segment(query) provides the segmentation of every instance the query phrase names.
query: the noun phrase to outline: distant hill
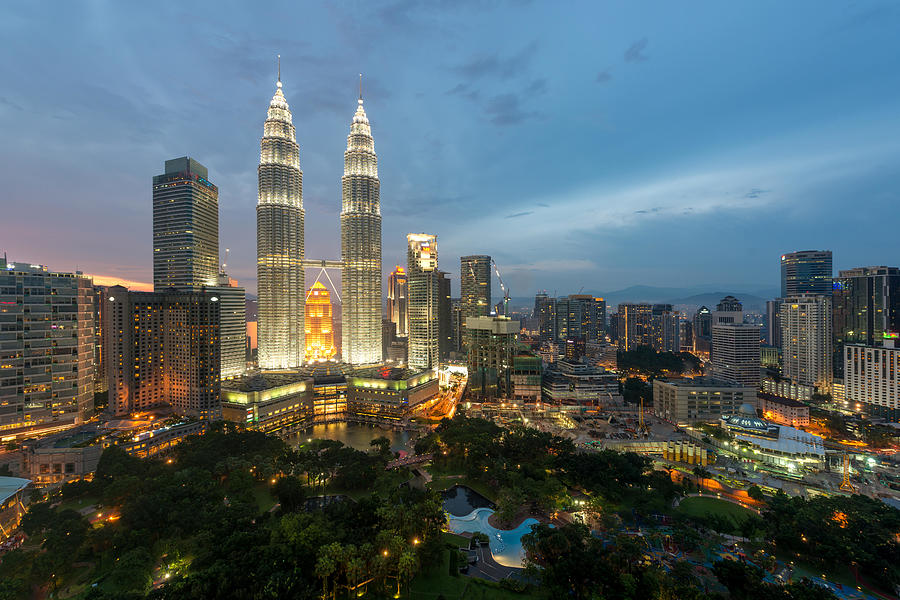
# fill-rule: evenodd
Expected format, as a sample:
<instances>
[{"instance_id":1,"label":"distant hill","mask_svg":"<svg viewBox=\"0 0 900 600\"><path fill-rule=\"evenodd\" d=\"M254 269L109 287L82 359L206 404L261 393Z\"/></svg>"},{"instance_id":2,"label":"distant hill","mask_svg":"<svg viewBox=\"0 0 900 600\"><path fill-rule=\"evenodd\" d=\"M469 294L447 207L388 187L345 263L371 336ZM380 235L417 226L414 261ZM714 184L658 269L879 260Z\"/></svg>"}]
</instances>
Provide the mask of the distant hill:
<instances>
[{"instance_id":1,"label":"distant hill","mask_svg":"<svg viewBox=\"0 0 900 600\"><path fill-rule=\"evenodd\" d=\"M633 302L652 303L669 303L684 311L693 310L704 304L712 310L724 296L733 295L742 302L745 312L764 312L766 301L779 295L779 289L759 284L735 285L710 284L685 287L660 287L640 285L606 293L593 290L586 290L582 292L605 298L608 307L613 307L621 303ZM532 309L534 304L534 297L511 297L510 304L512 308Z\"/></svg>"}]
</instances>

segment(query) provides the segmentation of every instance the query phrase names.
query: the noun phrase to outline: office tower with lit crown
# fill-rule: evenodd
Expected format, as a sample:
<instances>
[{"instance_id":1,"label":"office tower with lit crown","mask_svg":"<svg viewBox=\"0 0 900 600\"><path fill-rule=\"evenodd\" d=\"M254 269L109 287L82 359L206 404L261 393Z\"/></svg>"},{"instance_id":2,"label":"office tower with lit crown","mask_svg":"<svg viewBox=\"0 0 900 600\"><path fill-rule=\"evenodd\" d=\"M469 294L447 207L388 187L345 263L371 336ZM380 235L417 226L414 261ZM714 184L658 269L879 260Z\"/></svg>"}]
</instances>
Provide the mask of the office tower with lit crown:
<instances>
[{"instance_id":1,"label":"office tower with lit crown","mask_svg":"<svg viewBox=\"0 0 900 600\"><path fill-rule=\"evenodd\" d=\"M832 291L832 252L809 250L788 253L781 256L781 298L803 294L816 294L830 296Z\"/></svg>"},{"instance_id":2,"label":"office tower with lit crown","mask_svg":"<svg viewBox=\"0 0 900 600\"><path fill-rule=\"evenodd\" d=\"M760 368L761 362L760 339L760 328L756 325L737 323L721 323L712 325L711 374L714 379L758 388L760 383Z\"/></svg>"},{"instance_id":3,"label":"office tower with lit crown","mask_svg":"<svg viewBox=\"0 0 900 600\"><path fill-rule=\"evenodd\" d=\"M318 280L307 293L305 318L306 358L307 362L319 362L333 359L337 353L334 344L332 306L329 290Z\"/></svg>"},{"instance_id":4,"label":"office tower with lit crown","mask_svg":"<svg viewBox=\"0 0 900 600\"><path fill-rule=\"evenodd\" d=\"M218 277L219 254L218 188L209 181L207 168L188 156L165 161L165 174L153 176L153 265L154 287L155 291L162 291L170 287L197 289L202 286L216 286Z\"/></svg>"},{"instance_id":5,"label":"office tower with lit crown","mask_svg":"<svg viewBox=\"0 0 900 600\"><path fill-rule=\"evenodd\" d=\"M408 302L407 275L405 269L398 265L388 276L387 319L394 323L396 336L404 337L408 335L408 313L407 300Z\"/></svg>"},{"instance_id":6,"label":"office tower with lit crown","mask_svg":"<svg viewBox=\"0 0 900 600\"><path fill-rule=\"evenodd\" d=\"M49 272L45 267L8 262L0 255L0 435L50 426L77 424L89 417L93 408L94 378L93 355L94 351L93 290L90 279L79 274Z\"/></svg>"},{"instance_id":7,"label":"office tower with lit crown","mask_svg":"<svg viewBox=\"0 0 900 600\"><path fill-rule=\"evenodd\" d=\"M283 93L279 72L276 90L269 106L261 143L260 164L258 169L257 242L258 308L258 364L261 369L282 369L302 365L305 346L304 333L305 290L304 257L304 214L299 151L290 109Z\"/></svg>"},{"instance_id":8,"label":"office tower with lit crown","mask_svg":"<svg viewBox=\"0 0 900 600\"><path fill-rule=\"evenodd\" d=\"M409 234L407 238L408 244L408 258L409 324L408 363L411 368L424 370L437 367L439 355L439 327L438 312L440 297L438 277L438 252L435 234Z\"/></svg>"},{"instance_id":9,"label":"office tower with lit crown","mask_svg":"<svg viewBox=\"0 0 900 600\"><path fill-rule=\"evenodd\" d=\"M840 271L833 284L833 334L834 372L836 377L842 377L844 362L843 349L846 344L861 344L867 346L879 346L887 334L900 332L900 271L897 267L877 266L869 266Z\"/></svg>"},{"instance_id":10,"label":"office tower with lit crown","mask_svg":"<svg viewBox=\"0 0 900 600\"><path fill-rule=\"evenodd\" d=\"M341 244L342 270L342 358L344 362L359 365L380 362L382 353L382 219L380 209L380 185L373 137L360 92L357 108L350 127L344 159L344 173L342 179Z\"/></svg>"},{"instance_id":11,"label":"office tower with lit crown","mask_svg":"<svg viewBox=\"0 0 900 600\"><path fill-rule=\"evenodd\" d=\"M782 300L780 318L782 330L782 374L796 384L814 386L822 393L831 393L833 371L832 332L833 322L831 296L815 295L786 296Z\"/></svg>"},{"instance_id":12,"label":"office tower with lit crown","mask_svg":"<svg viewBox=\"0 0 900 600\"><path fill-rule=\"evenodd\" d=\"M491 299L491 257L487 255L472 255L460 257L460 288L461 292L460 301L461 312L463 319L467 317L486 316L490 315Z\"/></svg>"}]
</instances>

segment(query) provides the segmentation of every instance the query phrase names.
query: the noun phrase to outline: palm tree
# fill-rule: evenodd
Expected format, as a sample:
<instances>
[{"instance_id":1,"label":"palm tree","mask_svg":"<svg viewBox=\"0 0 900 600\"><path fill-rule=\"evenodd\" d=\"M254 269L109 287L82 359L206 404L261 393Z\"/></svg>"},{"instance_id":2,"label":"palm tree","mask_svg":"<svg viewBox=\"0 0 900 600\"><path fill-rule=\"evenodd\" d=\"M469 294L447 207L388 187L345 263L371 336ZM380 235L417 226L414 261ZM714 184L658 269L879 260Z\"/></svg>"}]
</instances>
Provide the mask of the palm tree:
<instances>
[{"instance_id":1,"label":"palm tree","mask_svg":"<svg viewBox=\"0 0 900 600\"><path fill-rule=\"evenodd\" d=\"M328 550L327 546L320 551L315 567L315 572L316 576L322 578L323 584L323 600L327 599L328 595L328 587L329 579L336 570L336 566Z\"/></svg>"},{"instance_id":2,"label":"palm tree","mask_svg":"<svg viewBox=\"0 0 900 600\"><path fill-rule=\"evenodd\" d=\"M401 581L407 584L407 595L409 592L409 581L416 570L417 566L416 558L414 553L406 550L400 557L398 564L398 597L400 592L400 585Z\"/></svg>"}]
</instances>

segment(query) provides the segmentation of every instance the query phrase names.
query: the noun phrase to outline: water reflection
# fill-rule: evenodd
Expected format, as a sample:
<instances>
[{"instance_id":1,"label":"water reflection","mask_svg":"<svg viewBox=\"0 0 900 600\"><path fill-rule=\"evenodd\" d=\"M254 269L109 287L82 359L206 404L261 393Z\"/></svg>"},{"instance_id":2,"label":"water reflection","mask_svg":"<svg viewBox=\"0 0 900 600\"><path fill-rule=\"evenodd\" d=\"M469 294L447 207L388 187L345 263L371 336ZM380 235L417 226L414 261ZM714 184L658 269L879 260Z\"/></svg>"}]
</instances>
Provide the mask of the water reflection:
<instances>
[{"instance_id":1,"label":"water reflection","mask_svg":"<svg viewBox=\"0 0 900 600\"><path fill-rule=\"evenodd\" d=\"M288 440L289 445L296 446L310 438L336 440L346 445L365 452L371 448L370 441L383 436L390 440L392 451L412 451L412 444L410 444L410 432L383 428L373 425L349 423L334 423L325 425L316 425L306 430L292 436Z\"/></svg>"}]
</instances>

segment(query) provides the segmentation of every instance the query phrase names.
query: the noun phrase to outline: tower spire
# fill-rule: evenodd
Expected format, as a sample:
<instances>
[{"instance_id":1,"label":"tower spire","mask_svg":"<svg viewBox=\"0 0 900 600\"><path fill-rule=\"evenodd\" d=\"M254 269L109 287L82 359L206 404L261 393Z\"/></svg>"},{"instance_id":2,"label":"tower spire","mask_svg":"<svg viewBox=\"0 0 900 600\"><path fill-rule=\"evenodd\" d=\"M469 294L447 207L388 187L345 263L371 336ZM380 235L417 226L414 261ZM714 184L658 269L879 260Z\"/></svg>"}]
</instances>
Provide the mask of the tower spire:
<instances>
[{"instance_id":1,"label":"tower spire","mask_svg":"<svg viewBox=\"0 0 900 600\"><path fill-rule=\"evenodd\" d=\"M282 87L281 79L280 74L280 54L278 54L277 57L277 85L279 88Z\"/></svg>"},{"instance_id":2,"label":"tower spire","mask_svg":"<svg viewBox=\"0 0 900 600\"><path fill-rule=\"evenodd\" d=\"M359 102L362 103L362 75L360 72L359 77Z\"/></svg>"}]
</instances>

